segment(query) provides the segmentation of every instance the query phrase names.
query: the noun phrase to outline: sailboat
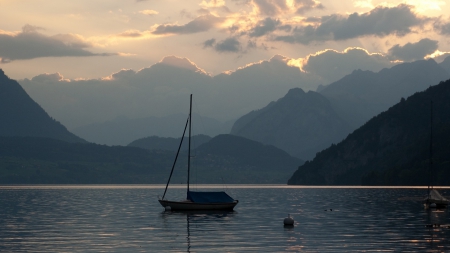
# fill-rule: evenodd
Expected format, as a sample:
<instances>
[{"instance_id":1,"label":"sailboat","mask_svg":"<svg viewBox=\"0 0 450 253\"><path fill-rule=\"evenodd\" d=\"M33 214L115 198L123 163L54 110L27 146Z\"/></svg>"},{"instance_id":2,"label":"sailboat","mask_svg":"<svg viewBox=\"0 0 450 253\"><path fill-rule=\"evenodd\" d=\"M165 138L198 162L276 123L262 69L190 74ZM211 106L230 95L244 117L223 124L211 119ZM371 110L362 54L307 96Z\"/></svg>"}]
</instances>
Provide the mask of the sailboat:
<instances>
[{"instance_id":1,"label":"sailboat","mask_svg":"<svg viewBox=\"0 0 450 253\"><path fill-rule=\"evenodd\" d=\"M178 210L190 211L201 210L232 210L237 205L239 201L235 200L226 193L222 191L212 192L208 192L190 191L190 180L191 136L192 114L192 93L190 96L190 109L189 114L174 162L162 198L158 200L161 205L167 210L177 211ZM187 196L186 200L178 201L174 201L166 200L165 197L175 166L182 144L186 132L186 128L189 126L189 139L188 151L187 192Z\"/></svg>"},{"instance_id":2,"label":"sailboat","mask_svg":"<svg viewBox=\"0 0 450 253\"><path fill-rule=\"evenodd\" d=\"M433 179L433 175L432 148L432 137L433 107L433 103L431 100L431 114L430 135L430 144L429 165L429 180L427 196L423 201L425 208L435 207L436 208L443 208L447 207L450 201L439 193L436 189L433 188L433 184L432 183Z\"/></svg>"}]
</instances>

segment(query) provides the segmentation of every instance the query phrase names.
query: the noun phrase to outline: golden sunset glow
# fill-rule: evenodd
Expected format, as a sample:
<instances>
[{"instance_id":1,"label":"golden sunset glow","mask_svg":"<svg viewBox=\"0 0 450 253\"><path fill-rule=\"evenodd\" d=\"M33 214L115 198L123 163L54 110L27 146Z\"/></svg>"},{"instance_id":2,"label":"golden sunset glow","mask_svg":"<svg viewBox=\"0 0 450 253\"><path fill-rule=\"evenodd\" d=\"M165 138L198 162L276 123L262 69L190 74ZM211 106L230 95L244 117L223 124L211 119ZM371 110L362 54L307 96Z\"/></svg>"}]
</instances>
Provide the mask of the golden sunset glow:
<instances>
[{"instance_id":1,"label":"golden sunset glow","mask_svg":"<svg viewBox=\"0 0 450 253\"><path fill-rule=\"evenodd\" d=\"M88 61L103 62L96 65L98 76L106 76L124 67L137 70L155 64L169 54L188 59L214 75L227 71L232 71L262 61L271 59L275 55L284 55L289 58L288 65L301 68L307 63L309 56L330 50L346 54L346 48L359 48L371 56L378 55L389 57L391 62L405 61L389 55L393 46L414 45L425 38L436 43L422 44L424 52L422 59L433 58L438 60L450 52L450 15L450 5L445 1L439 0L425 1L421 0L389 1L365 0L336 2L331 0L315 1L274 0L250 1L201 0L197 1L147 1L143 0L98 2L78 1L69 3L57 1L2 1L0 13L6 22L0 27L0 43L5 46L0 48L1 68L16 78L30 78L39 74L42 69L52 72L61 72L68 78L94 78L92 67L84 66L73 68L67 63L81 57ZM40 44L40 53L33 53L33 47L26 47ZM61 43L59 50L54 49L55 43Z\"/></svg>"}]
</instances>

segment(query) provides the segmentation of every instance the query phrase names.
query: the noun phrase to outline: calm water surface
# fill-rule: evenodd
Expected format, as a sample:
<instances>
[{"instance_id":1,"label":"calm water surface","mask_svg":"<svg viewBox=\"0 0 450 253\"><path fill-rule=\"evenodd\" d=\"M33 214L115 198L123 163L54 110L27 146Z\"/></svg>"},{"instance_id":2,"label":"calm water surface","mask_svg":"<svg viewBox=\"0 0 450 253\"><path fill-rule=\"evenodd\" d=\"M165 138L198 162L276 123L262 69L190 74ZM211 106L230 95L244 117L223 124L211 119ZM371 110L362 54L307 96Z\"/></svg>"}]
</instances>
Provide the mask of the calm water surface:
<instances>
[{"instance_id":1,"label":"calm water surface","mask_svg":"<svg viewBox=\"0 0 450 253\"><path fill-rule=\"evenodd\" d=\"M449 210L425 210L420 202L427 190L416 188L320 188L273 186L227 186L225 190L232 196L240 200L234 212L196 213L164 212L156 198L164 192L162 186L49 186L12 187L2 186L0 190L0 252L231 252L370 252L374 251L391 252L450 252L450 228L446 227L450 222ZM186 193L184 188L169 188L169 198L182 199ZM283 220L289 212L295 218L294 228L283 227ZM427 228L427 224L443 224L436 228ZM201 186L214 189L223 190L222 186ZM450 189L443 189L443 195L450 196Z\"/></svg>"}]
</instances>

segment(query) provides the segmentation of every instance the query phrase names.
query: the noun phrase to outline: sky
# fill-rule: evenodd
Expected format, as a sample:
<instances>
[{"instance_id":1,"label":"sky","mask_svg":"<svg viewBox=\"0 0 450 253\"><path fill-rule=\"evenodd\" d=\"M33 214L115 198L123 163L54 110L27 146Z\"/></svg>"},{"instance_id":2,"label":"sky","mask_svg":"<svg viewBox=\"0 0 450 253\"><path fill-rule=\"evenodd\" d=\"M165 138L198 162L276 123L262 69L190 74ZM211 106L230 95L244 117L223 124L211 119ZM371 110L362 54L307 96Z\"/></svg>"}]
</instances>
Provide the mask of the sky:
<instances>
[{"instance_id":1,"label":"sky","mask_svg":"<svg viewBox=\"0 0 450 253\"><path fill-rule=\"evenodd\" d=\"M240 90L241 86L233 87L236 93L258 89L258 83L249 79L259 75L267 75L267 68L274 70L273 75L283 75L286 84L261 90L268 96L255 96L253 104L247 104L234 98L231 88L223 102L235 99L236 108L225 108L235 110L235 114L223 115L213 111L208 114L225 121L234 118L240 113L259 108L280 97L295 86L308 90L314 90L319 84L326 85L359 68L375 71L403 62L432 58L439 62L450 53L450 2L442 0L408 0L404 1L352 0L333 1L329 0L194 0L185 1L164 0L101 0L97 1L23 0L0 0L0 15L3 21L0 25L0 67L9 77L20 81L29 94L53 116L72 127L113 118L119 115L138 117L157 115L161 109L146 113L130 113L137 108L122 109L101 117L93 115L88 118L77 117L89 96L101 99L100 94L112 101L122 94L130 94L121 101L136 100L144 90L137 90L140 82L152 83L155 75L143 74L157 72L163 66L173 66L191 70L217 85L233 86L229 82L238 80L243 83L250 83L246 89ZM159 84L153 82L151 90L153 96L171 93L176 85L165 83L167 78L159 77ZM217 92L223 92L223 87L204 93L210 98L201 103L213 102ZM177 89L183 94L192 92L193 87L185 86ZM144 104L162 108L159 104ZM202 82L194 78L191 83ZM136 79L136 74L141 74L141 79ZM173 82L186 80L184 77ZM105 108L112 106L105 102ZM286 82L290 79L295 85Z\"/></svg>"}]
</instances>

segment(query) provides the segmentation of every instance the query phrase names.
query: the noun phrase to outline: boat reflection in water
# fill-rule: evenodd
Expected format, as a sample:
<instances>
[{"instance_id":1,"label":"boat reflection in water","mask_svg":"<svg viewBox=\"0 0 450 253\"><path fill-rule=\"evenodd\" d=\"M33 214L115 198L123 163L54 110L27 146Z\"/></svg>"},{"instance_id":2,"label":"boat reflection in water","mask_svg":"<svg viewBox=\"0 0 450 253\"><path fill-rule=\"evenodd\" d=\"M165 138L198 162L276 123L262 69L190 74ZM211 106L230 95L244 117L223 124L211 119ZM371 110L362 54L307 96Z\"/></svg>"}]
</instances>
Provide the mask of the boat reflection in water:
<instances>
[{"instance_id":1,"label":"boat reflection in water","mask_svg":"<svg viewBox=\"0 0 450 253\"><path fill-rule=\"evenodd\" d=\"M218 228L226 229L227 223L232 223L231 217L232 218L238 213L234 211L210 210L192 210L188 211L162 211L161 216L167 225L173 222L179 223L185 216L186 224L186 238L187 252L191 252L192 247L195 245L196 247L195 251L199 250L199 248L204 248L210 250L216 247L214 237L209 235L209 234L213 228L214 232ZM223 247L221 250L219 245L217 245L217 251L223 251ZM179 243L185 243L181 239Z\"/></svg>"},{"instance_id":2,"label":"boat reflection in water","mask_svg":"<svg viewBox=\"0 0 450 253\"><path fill-rule=\"evenodd\" d=\"M447 224L448 220L447 219L448 217L447 210L429 209L427 212L427 216L426 218L427 222L426 227L429 233L428 234L429 238L427 240L430 244L430 249L436 249L440 248L444 244L450 243L447 237L444 232L450 229L450 224Z\"/></svg>"}]
</instances>

